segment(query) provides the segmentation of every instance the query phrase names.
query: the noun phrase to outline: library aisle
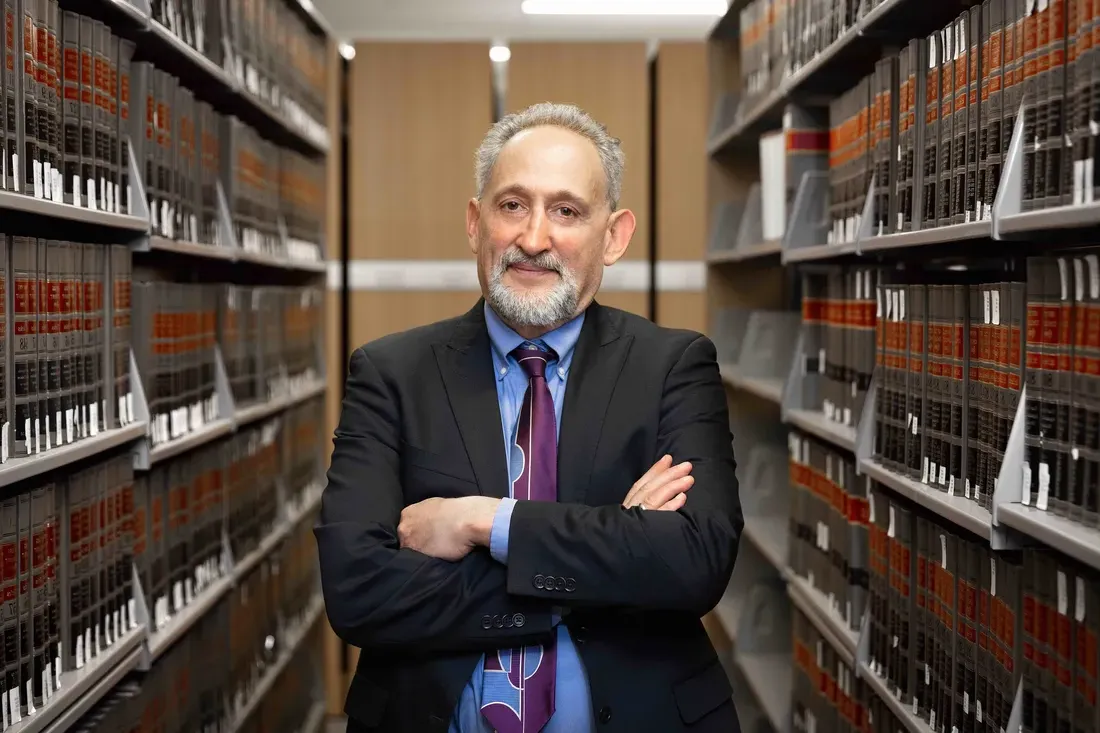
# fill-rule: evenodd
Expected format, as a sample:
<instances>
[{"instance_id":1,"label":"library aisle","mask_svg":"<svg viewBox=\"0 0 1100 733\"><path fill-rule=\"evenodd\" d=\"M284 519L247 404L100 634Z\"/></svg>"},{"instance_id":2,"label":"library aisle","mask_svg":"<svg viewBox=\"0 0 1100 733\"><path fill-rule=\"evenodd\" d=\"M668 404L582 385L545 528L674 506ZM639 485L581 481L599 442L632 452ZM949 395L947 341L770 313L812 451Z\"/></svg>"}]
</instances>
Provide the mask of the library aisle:
<instances>
[{"instance_id":1,"label":"library aisle","mask_svg":"<svg viewBox=\"0 0 1100 733\"><path fill-rule=\"evenodd\" d=\"M736 0L710 35L712 114L707 147L712 214L707 276L709 333L718 345L730 403L746 518L745 539L731 585L715 613L745 730L908 732L1099 730L1100 604L1100 264L1100 182L1096 170L1100 77L1095 56L1100 7L1084 0L975 0L927 3L914 0Z\"/></svg>"},{"instance_id":2,"label":"library aisle","mask_svg":"<svg viewBox=\"0 0 1100 733\"><path fill-rule=\"evenodd\" d=\"M335 46L324 25L300 3L275 0L225 4L136 0L8 0L0 134L0 261L4 333L0 404L0 638L0 729L14 733L57 731L201 730L316 733L324 721L322 603L312 526L323 486L327 441L324 299L329 72Z\"/></svg>"}]
</instances>

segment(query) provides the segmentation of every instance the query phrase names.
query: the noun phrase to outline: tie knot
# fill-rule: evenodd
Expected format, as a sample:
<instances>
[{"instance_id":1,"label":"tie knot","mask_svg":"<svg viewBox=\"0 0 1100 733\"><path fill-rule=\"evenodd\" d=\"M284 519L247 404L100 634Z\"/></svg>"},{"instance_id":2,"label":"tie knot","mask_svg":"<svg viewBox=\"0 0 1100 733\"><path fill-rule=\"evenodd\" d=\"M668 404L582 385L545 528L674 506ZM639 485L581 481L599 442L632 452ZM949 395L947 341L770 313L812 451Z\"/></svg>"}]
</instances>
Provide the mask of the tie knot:
<instances>
[{"instance_id":1,"label":"tie knot","mask_svg":"<svg viewBox=\"0 0 1100 733\"><path fill-rule=\"evenodd\" d=\"M532 343L526 342L513 350L512 354L529 378L545 378L546 369L549 362L556 359L557 355L549 348L544 349Z\"/></svg>"}]
</instances>

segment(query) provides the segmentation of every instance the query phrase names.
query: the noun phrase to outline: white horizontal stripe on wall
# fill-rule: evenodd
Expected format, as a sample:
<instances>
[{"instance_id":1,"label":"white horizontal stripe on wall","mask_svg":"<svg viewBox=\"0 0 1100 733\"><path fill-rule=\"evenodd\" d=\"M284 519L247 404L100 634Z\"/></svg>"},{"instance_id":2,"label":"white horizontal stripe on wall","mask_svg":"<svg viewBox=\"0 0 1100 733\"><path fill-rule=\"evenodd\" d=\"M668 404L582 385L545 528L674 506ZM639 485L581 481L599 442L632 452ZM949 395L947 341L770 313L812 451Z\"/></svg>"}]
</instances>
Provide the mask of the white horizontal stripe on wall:
<instances>
[{"instance_id":1,"label":"white horizontal stripe on wall","mask_svg":"<svg viewBox=\"0 0 1100 733\"><path fill-rule=\"evenodd\" d=\"M353 291L431 291L480 292L475 262L470 260L377 260L350 260L348 271L348 288ZM703 292L705 288L706 267L703 261L666 261L658 261L656 268L657 289L662 292ZM645 292L649 290L650 263L642 261L622 261L605 269L600 291L625 292ZM329 290L339 290L342 286L342 263L329 261L327 277Z\"/></svg>"}]
</instances>

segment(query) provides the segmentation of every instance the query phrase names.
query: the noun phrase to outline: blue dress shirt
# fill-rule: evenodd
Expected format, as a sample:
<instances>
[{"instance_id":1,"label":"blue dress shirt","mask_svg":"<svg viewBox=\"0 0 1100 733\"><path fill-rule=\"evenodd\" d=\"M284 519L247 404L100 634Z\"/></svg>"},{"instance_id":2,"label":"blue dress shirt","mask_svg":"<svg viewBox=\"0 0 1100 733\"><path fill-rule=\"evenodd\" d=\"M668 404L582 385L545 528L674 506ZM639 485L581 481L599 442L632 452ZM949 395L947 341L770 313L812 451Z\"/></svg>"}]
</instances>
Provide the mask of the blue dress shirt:
<instances>
[{"instance_id":1,"label":"blue dress shirt","mask_svg":"<svg viewBox=\"0 0 1100 733\"><path fill-rule=\"evenodd\" d=\"M522 458L514 463L511 449L518 424L518 416L529 380L510 352L526 341L502 321L486 303L485 316L491 343L506 460L509 467L509 489L522 470ZM556 704L554 714L541 733L588 733L594 730L587 679L580 659L566 627L560 624L556 626L557 636ZM585 318L583 314L535 341L558 354L558 361L549 365L546 376L554 403L559 436L565 388L576 344ZM481 712L484 657L478 664L458 703L448 733L493 733L493 729ZM504 498L493 522L490 541L490 552L497 561L507 564L510 520L516 499Z\"/></svg>"}]
</instances>

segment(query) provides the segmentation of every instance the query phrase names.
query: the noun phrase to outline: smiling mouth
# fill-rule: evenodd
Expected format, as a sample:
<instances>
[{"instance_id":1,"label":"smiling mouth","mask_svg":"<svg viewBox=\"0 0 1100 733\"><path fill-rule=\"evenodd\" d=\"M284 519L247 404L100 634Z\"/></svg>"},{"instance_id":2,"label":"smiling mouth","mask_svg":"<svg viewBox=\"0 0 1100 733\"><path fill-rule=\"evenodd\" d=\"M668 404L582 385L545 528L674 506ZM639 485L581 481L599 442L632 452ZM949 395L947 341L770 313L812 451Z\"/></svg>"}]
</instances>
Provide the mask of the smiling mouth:
<instances>
[{"instance_id":1,"label":"smiling mouth","mask_svg":"<svg viewBox=\"0 0 1100 733\"><path fill-rule=\"evenodd\" d=\"M509 269L517 270L524 273L539 274L550 274L555 272L554 270L547 268L526 264L515 264L509 265Z\"/></svg>"}]
</instances>

